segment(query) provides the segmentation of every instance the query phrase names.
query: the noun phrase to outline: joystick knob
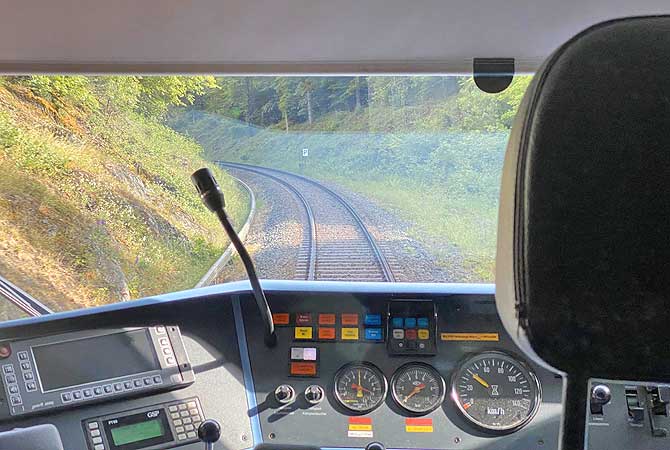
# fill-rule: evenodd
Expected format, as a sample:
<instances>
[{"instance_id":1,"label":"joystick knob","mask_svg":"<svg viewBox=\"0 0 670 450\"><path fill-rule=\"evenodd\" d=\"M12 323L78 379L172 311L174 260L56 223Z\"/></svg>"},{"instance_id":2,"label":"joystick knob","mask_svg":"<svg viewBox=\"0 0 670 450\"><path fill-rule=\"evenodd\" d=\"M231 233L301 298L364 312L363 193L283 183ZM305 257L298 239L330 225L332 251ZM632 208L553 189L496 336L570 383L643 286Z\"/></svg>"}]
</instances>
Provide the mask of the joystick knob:
<instances>
[{"instance_id":1,"label":"joystick knob","mask_svg":"<svg viewBox=\"0 0 670 450\"><path fill-rule=\"evenodd\" d=\"M205 450L213 450L213 444L219 440L221 433L221 428L218 422L214 420L209 419L202 422L198 428L198 436L201 442L205 443Z\"/></svg>"}]
</instances>

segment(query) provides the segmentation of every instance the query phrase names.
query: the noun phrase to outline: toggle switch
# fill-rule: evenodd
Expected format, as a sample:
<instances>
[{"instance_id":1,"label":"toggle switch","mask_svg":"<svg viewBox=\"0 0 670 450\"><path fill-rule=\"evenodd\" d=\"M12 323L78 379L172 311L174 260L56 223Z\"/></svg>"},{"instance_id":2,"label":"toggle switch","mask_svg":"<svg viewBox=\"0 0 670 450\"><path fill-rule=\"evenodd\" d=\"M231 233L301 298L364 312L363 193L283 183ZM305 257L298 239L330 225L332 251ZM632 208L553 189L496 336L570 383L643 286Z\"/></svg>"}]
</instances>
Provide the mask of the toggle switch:
<instances>
[{"instance_id":1,"label":"toggle switch","mask_svg":"<svg viewBox=\"0 0 670 450\"><path fill-rule=\"evenodd\" d=\"M645 400L646 394L646 389L643 387L638 387L636 388L627 388L625 391L629 419L628 420L631 425L636 426L641 426L644 421Z\"/></svg>"},{"instance_id":2,"label":"toggle switch","mask_svg":"<svg viewBox=\"0 0 670 450\"><path fill-rule=\"evenodd\" d=\"M606 385L602 384L598 384L593 387L591 393L590 403L591 415L603 415L603 406L610 402L612 397L610 388Z\"/></svg>"},{"instance_id":3,"label":"toggle switch","mask_svg":"<svg viewBox=\"0 0 670 450\"><path fill-rule=\"evenodd\" d=\"M309 385L306 389L304 394L307 401L311 404L315 405L321 402L325 398L325 393L322 387L318 385Z\"/></svg>"},{"instance_id":4,"label":"toggle switch","mask_svg":"<svg viewBox=\"0 0 670 450\"><path fill-rule=\"evenodd\" d=\"M284 405L290 403L294 401L296 396L295 391L291 385L284 384L277 387L274 393L276 399L279 403Z\"/></svg>"}]
</instances>

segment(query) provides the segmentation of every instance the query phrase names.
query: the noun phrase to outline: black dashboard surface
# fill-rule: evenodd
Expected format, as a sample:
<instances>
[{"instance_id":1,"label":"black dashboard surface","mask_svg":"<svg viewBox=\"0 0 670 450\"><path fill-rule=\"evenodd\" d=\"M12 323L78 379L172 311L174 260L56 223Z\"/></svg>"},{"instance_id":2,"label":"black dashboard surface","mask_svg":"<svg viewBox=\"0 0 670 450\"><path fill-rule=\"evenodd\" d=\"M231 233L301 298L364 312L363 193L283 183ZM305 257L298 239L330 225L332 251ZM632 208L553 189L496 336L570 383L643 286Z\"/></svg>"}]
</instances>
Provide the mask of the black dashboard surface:
<instances>
[{"instance_id":1,"label":"black dashboard surface","mask_svg":"<svg viewBox=\"0 0 670 450\"><path fill-rule=\"evenodd\" d=\"M259 317L247 283L232 283L108 306L0 324L0 343L83 330L122 327L179 326L196 380L182 389L136 396L25 417L16 417L0 422L0 431L50 422L58 428L66 450L95 450L86 438L84 425L87 418L112 415L165 402L198 398L204 415L222 424L222 438L214 448L242 450L263 443L273 445L306 445L327 448L362 448L372 441L382 442L387 448L506 449L556 448L560 426L562 377L527 361L504 331L496 312L492 285L471 285L283 282L263 282L273 312L278 320L278 345L272 349L264 346ZM492 350L507 353L535 373L540 384L542 400L536 415L520 430L506 433L487 431L467 420L449 391L453 374L466 357ZM446 383L446 396L436 409L425 414L411 413L400 407L389 392L378 407L361 415L342 406L335 395L334 376L343 365L360 361L373 364L389 382L399 367L414 360L434 367ZM283 406L273 394L279 385L291 385L296 399ZM323 400L310 405L304 393L309 385L319 385L325 394ZM404 340L393 339L399 314L408 320ZM413 313L415 307L434 307L434 317L422 310ZM192 443L178 448L202 448L202 443ZM292 360L292 351L301 353L300 359ZM8 409L7 398L3 398L0 408Z\"/></svg>"}]
</instances>

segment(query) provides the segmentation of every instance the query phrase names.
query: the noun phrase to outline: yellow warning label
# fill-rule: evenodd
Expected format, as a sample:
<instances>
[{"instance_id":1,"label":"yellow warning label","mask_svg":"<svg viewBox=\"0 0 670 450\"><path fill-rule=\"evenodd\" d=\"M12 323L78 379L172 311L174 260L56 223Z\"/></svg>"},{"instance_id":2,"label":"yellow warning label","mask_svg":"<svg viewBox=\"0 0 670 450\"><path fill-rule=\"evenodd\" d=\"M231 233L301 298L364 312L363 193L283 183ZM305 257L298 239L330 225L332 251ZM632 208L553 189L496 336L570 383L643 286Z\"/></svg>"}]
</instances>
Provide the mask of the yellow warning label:
<instances>
[{"instance_id":1,"label":"yellow warning label","mask_svg":"<svg viewBox=\"0 0 670 450\"><path fill-rule=\"evenodd\" d=\"M295 339L312 339L312 327L296 327L295 330Z\"/></svg>"},{"instance_id":2,"label":"yellow warning label","mask_svg":"<svg viewBox=\"0 0 670 450\"><path fill-rule=\"evenodd\" d=\"M441 340L446 341L499 341L499 333L441 333Z\"/></svg>"},{"instance_id":3,"label":"yellow warning label","mask_svg":"<svg viewBox=\"0 0 670 450\"><path fill-rule=\"evenodd\" d=\"M349 428L347 428L351 431L372 431L372 425L370 424L349 424Z\"/></svg>"},{"instance_id":4,"label":"yellow warning label","mask_svg":"<svg viewBox=\"0 0 670 450\"><path fill-rule=\"evenodd\" d=\"M406 432L411 433L432 433L433 431L433 426L426 426L410 425L406 425Z\"/></svg>"},{"instance_id":5,"label":"yellow warning label","mask_svg":"<svg viewBox=\"0 0 670 450\"><path fill-rule=\"evenodd\" d=\"M342 328L341 331L341 339L344 340L358 340L359 338L359 329L357 328Z\"/></svg>"}]
</instances>

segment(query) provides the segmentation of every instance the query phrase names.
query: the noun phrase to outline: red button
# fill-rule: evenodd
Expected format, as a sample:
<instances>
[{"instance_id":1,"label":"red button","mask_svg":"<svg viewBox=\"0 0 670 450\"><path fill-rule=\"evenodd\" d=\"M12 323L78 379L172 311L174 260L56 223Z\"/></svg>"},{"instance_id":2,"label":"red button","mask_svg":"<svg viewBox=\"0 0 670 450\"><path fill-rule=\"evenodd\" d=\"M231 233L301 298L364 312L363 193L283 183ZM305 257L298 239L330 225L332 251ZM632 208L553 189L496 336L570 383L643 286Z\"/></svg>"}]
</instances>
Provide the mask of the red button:
<instances>
[{"instance_id":1,"label":"red button","mask_svg":"<svg viewBox=\"0 0 670 450\"><path fill-rule=\"evenodd\" d=\"M335 328L325 327L319 327L318 330L318 339L321 340L334 340L336 337L336 330Z\"/></svg>"},{"instance_id":2,"label":"red button","mask_svg":"<svg viewBox=\"0 0 670 450\"><path fill-rule=\"evenodd\" d=\"M307 325L312 323L312 317L311 313L298 313L296 316L296 325Z\"/></svg>"},{"instance_id":3,"label":"red button","mask_svg":"<svg viewBox=\"0 0 670 450\"><path fill-rule=\"evenodd\" d=\"M341 317L341 324L344 325L358 325L358 314L342 314Z\"/></svg>"},{"instance_id":4,"label":"red button","mask_svg":"<svg viewBox=\"0 0 670 450\"><path fill-rule=\"evenodd\" d=\"M318 319L319 325L335 325L336 321L336 315L334 314L319 314Z\"/></svg>"},{"instance_id":5,"label":"red button","mask_svg":"<svg viewBox=\"0 0 670 450\"><path fill-rule=\"evenodd\" d=\"M289 314L287 313L273 313L272 316L274 325L288 325L289 323Z\"/></svg>"},{"instance_id":6,"label":"red button","mask_svg":"<svg viewBox=\"0 0 670 450\"><path fill-rule=\"evenodd\" d=\"M417 330L415 329L406 329L405 332L405 338L408 340L416 340L417 336Z\"/></svg>"},{"instance_id":7,"label":"red button","mask_svg":"<svg viewBox=\"0 0 670 450\"><path fill-rule=\"evenodd\" d=\"M290 367L290 375L305 376L316 376L317 372L316 363L310 362L291 362Z\"/></svg>"}]
</instances>

